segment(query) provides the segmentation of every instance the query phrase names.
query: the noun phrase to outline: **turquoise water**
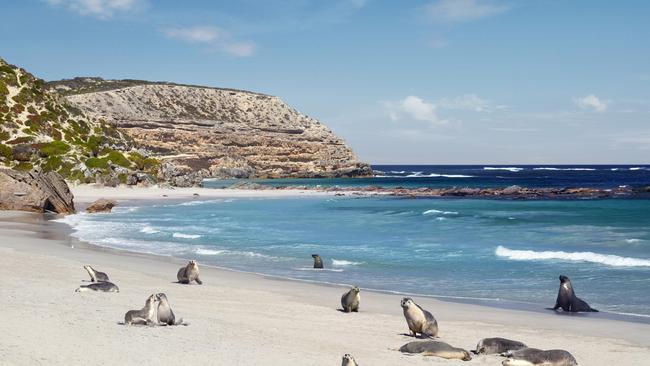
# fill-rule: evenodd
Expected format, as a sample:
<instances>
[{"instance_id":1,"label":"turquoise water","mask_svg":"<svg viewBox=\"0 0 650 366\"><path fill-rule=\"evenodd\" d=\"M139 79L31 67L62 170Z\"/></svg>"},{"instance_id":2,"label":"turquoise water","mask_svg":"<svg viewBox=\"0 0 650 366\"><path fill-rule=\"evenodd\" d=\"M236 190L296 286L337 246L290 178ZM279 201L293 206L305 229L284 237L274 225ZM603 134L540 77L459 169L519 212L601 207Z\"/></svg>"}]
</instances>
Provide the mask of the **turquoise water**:
<instances>
[{"instance_id":1,"label":"turquoise water","mask_svg":"<svg viewBox=\"0 0 650 366\"><path fill-rule=\"evenodd\" d=\"M540 308L553 306L558 286L558 275L563 274L571 278L578 295L595 307L610 312L650 315L650 200L499 201L495 200L308 197L310 198L196 200L189 202L169 202L116 208L113 214L72 215L63 220L75 228L75 236L93 243L112 247L196 259L201 263L292 278L357 285L368 288L428 295L527 302ZM313 252L324 257L326 271L311 270Z\"/></svg>"}]
</instances>

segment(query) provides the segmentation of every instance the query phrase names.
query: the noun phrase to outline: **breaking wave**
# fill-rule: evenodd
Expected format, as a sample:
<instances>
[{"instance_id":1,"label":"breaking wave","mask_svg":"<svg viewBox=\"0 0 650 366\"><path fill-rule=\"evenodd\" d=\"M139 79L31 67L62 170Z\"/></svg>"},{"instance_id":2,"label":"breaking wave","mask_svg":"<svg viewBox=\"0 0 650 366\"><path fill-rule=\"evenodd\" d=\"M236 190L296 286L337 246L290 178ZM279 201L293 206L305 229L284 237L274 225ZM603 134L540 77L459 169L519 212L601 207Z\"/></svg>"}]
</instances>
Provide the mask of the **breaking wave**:
<instances>
[{"instance_id":1,"label":"breaking wave","mask_svg":"<svg viewBox=\"0 0 650 366\"><path fill-rule=\"evenodd\" d=\"M202 237L202 235L194 234L185 234L176 232L171 235L175 238L192 239L196 239Z\"/></svg>"},{"instance_id":2,"label":"breaking wave","mask_svg":"<svg viewBox=\"0 0 650 366\"><path fill-rule=\"evenodd\" d=\"M513 250L499 245L495 250L495 254L500 257L504 257L513 260L552 260L554 259L564 261L587 262L607 265L617 267L650 267L650 260L628 257L623 257L615 255L602 254L591 252L575 252L553 251Z\"/></svg>"},{"instance_id":3,"label":"breaking wave","mask_svg":"<svg viewBox=\"0 0 650 366\"><path fill-rule=\"evenodd\" d=\"M524 170L524 168L516 167L483 167L483 170L501 170L513 172L518 172Z\"/></svg>"}]
</instances>

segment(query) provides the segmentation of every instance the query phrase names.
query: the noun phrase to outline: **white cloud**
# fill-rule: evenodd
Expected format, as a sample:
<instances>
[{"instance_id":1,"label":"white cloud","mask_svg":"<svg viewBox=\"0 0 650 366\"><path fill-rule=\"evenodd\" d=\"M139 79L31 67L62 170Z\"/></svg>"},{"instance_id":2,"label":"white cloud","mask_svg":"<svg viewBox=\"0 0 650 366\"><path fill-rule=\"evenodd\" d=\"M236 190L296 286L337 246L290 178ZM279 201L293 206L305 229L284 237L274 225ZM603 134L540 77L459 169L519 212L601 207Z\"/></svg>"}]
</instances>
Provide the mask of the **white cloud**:
<instances>
[{"instance_id":1,"label":"white cloud","mask_svg":"<svg viewBox=\"0 0 650 366\"><path fill-rule=\"evenodd\" d=\"M425 6L424 10L426 15L430 20L441 23L458 23L472 21L506 12L510 8L495 1L485 0L439 0Z\"/></svg>"},{"instance_id":2,"label":"white cloud","mask_svg":"<svg viewBox=\"0 0 650 366\"><path fill-rule=\"evenodd\" d=\"M253 55L257 46L252 42L236 40L230 33L220 28L211 26L196 26L192 27L163 29L162 33L169 38L178 40L189 43L206 45L208 49L227 53L235 56L244 57Z\"/></svg>"},{"instance_id":3,"label":"white cloud","mask_svg":"<svg viewBox=\"0 0 650 366\"><path fill-rule=\"evenodd\" d=\"M483 99L478 96L474 94L467 94L462 96L451 98L442 98L439 102L439 106L442 108L460 110L467 110L471 111L480 112L489 111L493 109L488 100Z\"/></svg>"},{"instance_id":4,"label":"white cloud","mask_svg":"<svg viewBox=\"0 0 650 366\"><path fill-rule=\"evenodd\" d=\"M405 118L407 118L439 124L445 124L447 121L439 119L436 112L437 107L434 103L427 102L416 96L407 96L405 99L394 102L385 102L384 105L391 119L396 121Z\"/></svg>"},{"instance_id":5,"label":"white cloud","mask_svg":"<svg viewBox=\"0 0 650 366\"><path fill-rule=\"evenodd\" d=\"M589 109L598 112L604 112L608 107L608 101L602 100L592 94L586 96L578 98L574 98L573 100L576 105L582 109Z\"/></svg>"},{"instance_id":6,"label":"white cloud","mask_svg":"<svg viewBox=\"0 0 650 366\"><path fill-rule=\"evenodd\" d=\"M70 10L71 10L85 16L87 15L105 19L111 18L116 12L130 12L142 7L145 3L145 0L45 0L48 4L56 6L64 6Z\"/></svg>"}]
</instances>

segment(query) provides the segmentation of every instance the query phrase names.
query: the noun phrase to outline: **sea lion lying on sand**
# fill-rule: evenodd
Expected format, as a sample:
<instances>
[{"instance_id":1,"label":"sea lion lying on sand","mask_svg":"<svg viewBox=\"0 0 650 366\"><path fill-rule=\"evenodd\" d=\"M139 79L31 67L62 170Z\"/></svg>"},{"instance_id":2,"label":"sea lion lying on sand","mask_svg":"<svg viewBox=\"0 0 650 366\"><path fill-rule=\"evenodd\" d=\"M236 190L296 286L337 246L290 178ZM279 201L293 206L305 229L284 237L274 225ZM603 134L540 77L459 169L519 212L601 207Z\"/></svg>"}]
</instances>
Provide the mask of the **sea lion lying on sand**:
<instances>
[{"instance_id":1,"label":"sea lion lying on sand","mask_svg":"<svg viewBox=\"0 0 650 366\"><path fill-rule=\"evenodd\" d=\"M549 350L545 351L528 349L523 349L512 354L514 355L502 362L502 366L578 366L577 362L573 356L568 352L564 350Z\"/></svg>"},{"instance_id":2,"label":"sea lion lying on sand","mask_svg":"<svg viewBox=\"0 0 650 366\"><path fill-rule=\"evenodd\" d=\"M469 352L461 348L457 348L440 341L428 340L426 341L416 341L408 343L402 346L399 351L404 353L421 354L425 356L434 356L449 359L459 359L465 361L471 361L471 356Z\"/></svg>"},{"instance_id":3,"label":"sea lion lying on sand","mask_svg":"<svg viewBox=\"0 0 650 366\"><path fill-rule=\"evenodd\" d=\"M87 271L91 278L91 282L98 282L109 281L109 276L105 273L94 270L90 265L85 265L84 268Z\"/></svg>"},{"instance_id":4,"label":"sea lion lying on sand","mask_svg":"<svg viewBox=\"0 0 650 366\"><path fill-rule=\"evenodd\" d=\"M185 267L181 267L178 272L177 275L178 282L184 284L191 284L192 281L197 281L195 282L201 286L202 282L199 277L199 271L198 264L195 260L191 260Z\"/></svg>"},{"instance_id":5,"label":"sea lion lying on sand","mask_svg":"<svg viewBox=\"0 0 650 366\"><path fill-rule=\"evenodd\" d=\"M143 308L139 310L132 310L128 311L125 315L125 325L140 324L155 325L156 323L155 315L156 309L155 303L159 300L156 294L151 294L147 299Z\"/></svg>"},{"instance_id":6,"label":"sea lion lying on sand","mask_svg":"<svg viewBox=\"0 0 650 366\"><path fill-rule=\"evenodd\" d=\"M77 292L97 291L108 292L119 292L119 288L114 284L110 282L106 281L104 282L100 282L94 283L87 285L82 285L74 291Z\"/></svg>"},{"instance_id":7,"label":"sea lion lying on sand","mask_svg":"<svg viewBox=\"0 0 650 366\"><path fill-rule=\"evenodd\" d=\"M355 286L347 292L341 297L341 305L344 312L358 312L359 308L360 300L360 289Z\"/></svg>"},{"instance_id":8,"label":"sea lion lying on sand","mask_svg":"<svg viewBox=\"0 0 650 366\"><path fill-rule=\"evenodd\" d=\"M555 305L552 309L557 311L560 307L564 312L598 312L598 310L592 308L584 301L576 296L569 278L563 275L559 275L560 285Z\"/></svg>"},{"instance_id":9,"label":"sea lion lying on sand","mask_svg":"<svg viewBox=\"0 0 650 366\"><path fill-rule=\"evenodd\" d=\"M410 331L415 338L419 332L422 336L436 337L438 333L438 325L436 320L431 313L423 309L410 298L403 298L401 302L401 306Z\"/></svg>"},{"instance_id":10,"label":"sea lion lying on sand","mask_svg":"<svg viewBox=\"0 0 650 366\"><path fill-rule=\"evenodd\" d=\"M505 353L509 351L515 351L527 347L524 343L512 340L501 338L495 337L497 338L486 338L479 341L475 351L472 351L476 354L501 354Z\"/></svg>"}]
</instances>

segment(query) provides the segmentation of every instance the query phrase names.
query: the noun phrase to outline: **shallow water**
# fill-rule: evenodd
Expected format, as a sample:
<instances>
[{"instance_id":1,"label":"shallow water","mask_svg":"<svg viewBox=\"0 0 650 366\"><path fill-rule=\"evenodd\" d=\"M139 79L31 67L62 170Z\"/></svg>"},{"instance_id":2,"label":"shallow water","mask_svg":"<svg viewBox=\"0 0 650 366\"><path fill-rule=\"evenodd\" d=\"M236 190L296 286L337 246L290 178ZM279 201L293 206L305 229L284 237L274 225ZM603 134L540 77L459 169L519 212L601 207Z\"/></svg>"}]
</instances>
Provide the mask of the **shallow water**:
<instances>
[{"instance_id":1,"label":"shallow water","mask_svg":"<svg viewBox=\"0 0 650 366\"><path fill-rule=\"evenodd\" d=\"M157 203L133 207L116 207L113 214L73 215L63 219L74 227L76 237L96 244L125 249L195 259L202 263L286 277L336 283L355 284L366 288L450 297L520 301L544 307L553 306L559 283L558 276L563 273L571 278L578 296L589 302L593 307L612 312L650 315L650 200L497 201L493 200L305 197L276 199L223 199ZM323 272L311 269L313 252L323 256L326 268Z\"/></svg>"}]
</instances>

